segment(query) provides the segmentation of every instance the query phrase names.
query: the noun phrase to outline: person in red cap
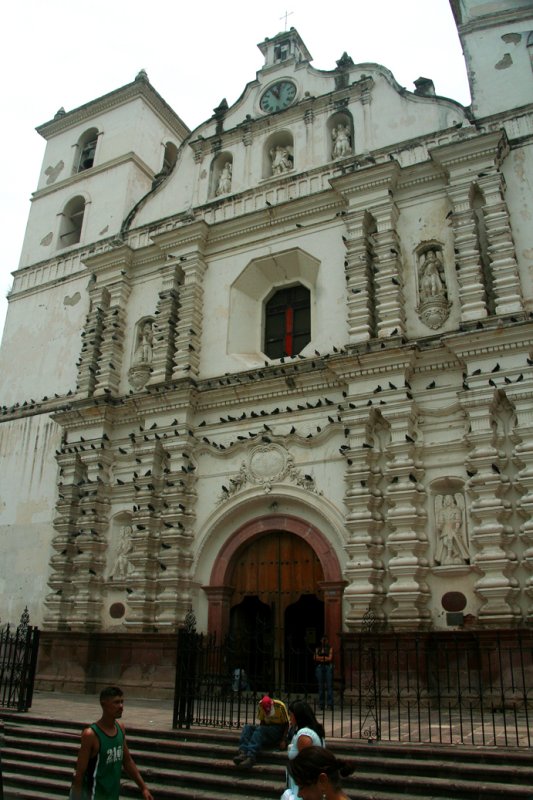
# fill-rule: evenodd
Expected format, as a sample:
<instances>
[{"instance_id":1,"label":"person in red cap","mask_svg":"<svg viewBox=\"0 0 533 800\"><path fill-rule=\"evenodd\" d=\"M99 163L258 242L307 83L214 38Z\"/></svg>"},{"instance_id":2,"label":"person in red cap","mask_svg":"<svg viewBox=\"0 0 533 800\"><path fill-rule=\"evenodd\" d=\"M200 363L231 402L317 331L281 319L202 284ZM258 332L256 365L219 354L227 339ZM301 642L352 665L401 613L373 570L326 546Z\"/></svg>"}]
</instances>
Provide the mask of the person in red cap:
<instances>
[{"instance_id":1,"label":"person in red cap","mask_svg":"<svg viewBox=\"0 0 533 800\"><path fill-rule=\"evenodd\" d=\"M265 695L258 703L258 725L245 724L241 733L238 752L233 759L235 765L246 770L252 768L256 762L257 756L263 748L273 748L278 746L280 750L287 750L287 734L289 723L288 713L285 704L281 701L273 699Z\"/></svg>"}]
</instances>

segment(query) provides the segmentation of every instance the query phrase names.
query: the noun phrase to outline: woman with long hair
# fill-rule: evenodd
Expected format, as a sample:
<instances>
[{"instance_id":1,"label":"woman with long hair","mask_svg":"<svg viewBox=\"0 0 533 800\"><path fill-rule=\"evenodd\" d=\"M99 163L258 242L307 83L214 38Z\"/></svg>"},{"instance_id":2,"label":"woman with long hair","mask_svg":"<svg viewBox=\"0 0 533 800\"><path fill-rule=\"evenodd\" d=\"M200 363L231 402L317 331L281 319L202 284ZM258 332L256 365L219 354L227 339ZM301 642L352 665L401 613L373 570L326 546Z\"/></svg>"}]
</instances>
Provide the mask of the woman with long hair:
<instances>
[{"instance_id":1,"label":"woman with long hair","mask_svg":"<svg viewBox=\"0 0 533 800\"><path fill-rule=\"evenodd\" d=\"M297 788L297 793L302 800L349 800L341 787L341 778L351 775L355 770L355 765L350 761L339 759L329 750L323 747L311 746L302 750L289 764L289 770Z\"/></svg>"},{"instance_id":2,"label":"woman with long hair","mask_svg":"<svg viewBox=\"0 0 533 800\"><path fill-rule=\"evenodd\" d=\"M325 743L325 734L323 726L317 719L311 706L306 701L296 700L289 705L290 732L292 736L288 748L288 754L289 760L294 759L303 749L313 746L323 747ZM297 787L291 776L287 770L287 788L282 796L282 800L296 800L298 793Z\"/></svg>"}]
</instances>

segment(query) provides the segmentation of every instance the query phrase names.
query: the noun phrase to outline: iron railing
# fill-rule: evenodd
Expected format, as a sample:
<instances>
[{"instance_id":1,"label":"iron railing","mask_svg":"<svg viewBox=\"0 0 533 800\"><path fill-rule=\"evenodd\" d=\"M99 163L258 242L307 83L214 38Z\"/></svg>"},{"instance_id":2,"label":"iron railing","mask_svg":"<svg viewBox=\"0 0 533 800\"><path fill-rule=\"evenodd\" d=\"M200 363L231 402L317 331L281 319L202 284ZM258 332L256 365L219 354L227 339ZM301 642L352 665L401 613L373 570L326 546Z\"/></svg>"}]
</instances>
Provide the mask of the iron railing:
<instances>
[{"instance_id":1,"label":"iron railing","mask_svg":"<svg viewBox=\"0 0 533 800\"><path fill-rule=\"evenodd\" d=\"M26 711L31 707L32 701L39 642L39 629L29 625L29 615L26 607L19 624L14 630L8 623L0 632L0 706L15 709L19 711Z\"/></svg>"},{"instance_id":2,"label":"iron railing","mask_svg":"<svg viewBox=\"0 0 533 800\"><path fill-rule=\"evenodd\" d=\"M301 670L304 679L300 682L278 663L263 664L257 676L244 670L242 644L230 638L218 644L212 636L195 633L194 621L190 627L179 632L173 727L208 726L238 728L255 719L259 697L268 693L288 703L297 698L304 698L313 706L329 737L408 742L519 747L532 745L533 697L533 631L403 634L375 632L342 635L335 677L335 702L333 710L319 710L316 686L309 687L307 669ZM308 659L311 653L301 652L301 659ZM289 661L294 665L297 660L293 652Z\"/></svg>"}]
</instances>

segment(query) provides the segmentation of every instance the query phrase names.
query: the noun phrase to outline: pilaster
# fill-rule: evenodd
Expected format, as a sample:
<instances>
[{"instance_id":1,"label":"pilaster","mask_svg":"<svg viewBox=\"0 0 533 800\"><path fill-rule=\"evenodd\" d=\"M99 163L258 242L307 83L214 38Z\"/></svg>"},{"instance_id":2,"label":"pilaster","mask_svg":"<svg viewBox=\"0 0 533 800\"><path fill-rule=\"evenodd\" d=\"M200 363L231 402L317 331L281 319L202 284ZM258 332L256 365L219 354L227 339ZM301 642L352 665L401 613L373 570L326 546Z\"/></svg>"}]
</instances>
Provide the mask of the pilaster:
<instances>
[{"instance_id":1,"label":"pilaster","mask_svg":"<svg viewBox=\"0 0 533 800\"><path fill-rule=\"evenodd\" d=\"M354 343L365 341L372 337L374 333L372 322L372 304L371 289L372 283L370 273L372 266L372 257L365 224L366 212L360 211L347 213L344 220L347 228L345 262L346 289L347 295L346 302L348 330L350 341Z\"/></svg>"},{"instance_id":2,"label":"pilaster","mask_svg":"<svg viewBox=\"0 0 533 800\"><path fill-rule=\"evenodd\" d=\"M427 557L428 545L426 530L425 491L420 482L422 471L418 457L419 446L417 442L416 419L414 412L407 410L386 415L392 432L388 450L389 458L386 475L389 483L386 494L390 506L387 516L387 547L390 553L388 568L392 580L387 596L393 607L389 615L389 623L395 630L422 629L430 625L431 615L428 606L430 594L426 579L429 570Z\"/></svg>"},{"instance_id":3,"label":"pilaster","mask_svg":"<svg viewBox=\"0 0 533 800\"><path fill-rule=\"evenodd\" d=\"M518 583L513 574L516 564L516 556L506 548L507 532L506 521L511 512L510 505L504 499L509 487L509 479L504 473L505 453L499 451L495 445L491 406L485 401L479 400L465 404L470 423L470 431L466 438L470 449L466 467L475 474L468 482L468 492L471 498L470 511L473 524L471 541L476 549L473 564L481 574L474 587L482 603L479 613L479 621L487 625L508 626L519 619L519 611L516 602Z\"/></svg>"},{"instance_id":4,"label":"pilaster","mask_svg":"<svg viewBox=\"0 0 533 800\"><path fill-rule=\"evenodd\" d=\"M517 418L515 432L519 439L514 448L514 454L519 470L516 476L516 483L522 493L517 503L518 514L523 520L519 530L524 549L522 559L528 573L524 587L524 592L527 598L527 602L525 615L528 623L533 622L533 392L528 391L513 399Z\"/></svg>"},{"instance_id":5,"label":"pilaster","mask_svg":"<svg viewBox=\"0 0 533 800\"><path fill-rule=\"evenodd\" d=\"M381 471L368 440L366 419L351 420L347 414L342 421L350 428L349 444L344 452L347 462L345 477L346 484L345 503L348 510L345 524L348 535L346 550L349 557L345 572L348 583L344 595L347 606L345 617L349 629L360 630L369 607L377 619L384 620L383 604L385 599L383 584L385 575L383 563L384 539L383 493L380 485Z\"/></svg>"},{"instance_id":6,"label":"pilaster","mask_svg":"<svg viewBox=\"0 0 533 800\"><path fill-rule=\"evenodd\" d=\"M377 320L377 334L379 338L385 338L396 335L401 336L405 334L405 305L402 287L403 269L400 252L400 243L397 231L398 209L390 196L380 206L373 206L371 212L377 224L377 231L375 235L375 249L376 263L375 276Z\"/></svg>"},{"instance_id":7,"label":"pilaster","mask_svg":"<svg viewBox=\"0 0 533 800\"><path fill-rule=\"evenodd\" d=\"M343 216L349 235L344 237L347 250L345 262L348 295L347 310L351 341L362 341L377 336L383 338L393 335L402 336L405 332L405 321L403 289L403 272L399 239L397 231L398 211L393 198L399 174L399 165L393 162L364 168L343 177L332 179L331 184L343 197L347 204L346 212Z\"/></svg>"},{"instance_id":8,"label":"pilaster","mask_svg":"<svg viewBox=\"0 0 533 800\"><path fill-rule=\"evenodd\" d=\"M80 482L79 515L76 522L76 552L72 560L72 582L73 586L72 605L65 621L71 630L90 629L98 629L101 623L102 593L106 561L105 554L107 547L106 535L108 531L110 502L109 469L112 462L112 455L107 446L107 439L102 438L95 449L86 450L83 455L84 476Z\"/></svg>"},{"instance_id":9,"label":"pilaster","mask_svg":"<svg viewBox=\"0 0 533 800\"><path fill-rule=\"evenodd\" d=\"M497 315L503 315L524 312L522 294L509 213L504 197L505 193L505 181L503 175L499 172L493 172L485 175L478 176L477 183L485 198L485 204L482 210L485 222L495 298L495 310Z\"/></svg>"},{"instance_id":10,"label":"pilaster","mask_svg":"<svg viewBox=\"0 0 533 800\"><path fill-rule=\"evenodd\" d=\"M162 287L160 291L155 315L153 343L152 347L153 351L151 370L151 374L148 385L164 382L171 379L172 375L175 344L175 332L178 315L178 295L179 277L181 272L175 261L165 265L161 275Z\"/></svg>"},{"instance_id":11,"label":"pilaster","mask_svg":"<svg viewBox=\"0 0 533 800\"><path fill-rule=\"evenodd\" d=\"M99 364L104 331L104 324L110 301L110 296L107 288L98 286L94 281L89 289L90 305L82 335L83 341L77 366L78 370L76 391L78 395L88 397L92 396L98 381Z\"/></svg>"},{"instance_id":12,"label":"pilaster","mask_svg":"<svg viewBox=\"0 0 533 800\"><path fill-rule=\"evenodd\" d=\"M453 227L456 273L459 290L459 297L461 316L461 321L466 322L486 317L488 314L485 289L484 288L475 214L470 204L471 182L469 177L467 181L447 188L447 193L452 205L453 211L451 218L451 223Z\"/></svg>"},{"instance_id":13,"label":"pilaster","mask_svg":"<svg viewBox=\"0 0 533 800\"><path fill-rule=\"evenodd\" d=\"M189 254L186 263L182 266L183 272L183 282L180 287L179 298L180 313L176 327L176 345L174 360L173 378L177 379L187 376L197 377L199 368L201 334L203 322L203 279L207 265L199 251Z\"/></svg>"},{"instance_id":14,"label":"pilaster","mask_svg":"<svg viewBox=\"0 0 533 800\"><path fill-rule=\"evenodd\" d=\"M174 629L184 618L191 605L191 584L192 546L194 535L196 493L194 487L195 481L195 466L192 460L192 449L185 440L177 439L169 450L168 466L164 471L164 477L161 493L164 510L160 535L158 559L160 570L158 580L155 616L158 630L169 628Z\"/></svg>"},{"instance_id":15,"label":"pilaster","mask_svg":"<svg viewBox=\"0 0 533 800\"><path fill-rule=\"evenodd\" d=\"M109 300L109 304L106 308L103 323L99 362L97 373L97 380L94 392L95 397L107 394L118 396L124 349L124 336L126 327L127 301L131 291L131 285L128 273L124 271L120 280L107 286Z\"/></svg>"}]
</instances>

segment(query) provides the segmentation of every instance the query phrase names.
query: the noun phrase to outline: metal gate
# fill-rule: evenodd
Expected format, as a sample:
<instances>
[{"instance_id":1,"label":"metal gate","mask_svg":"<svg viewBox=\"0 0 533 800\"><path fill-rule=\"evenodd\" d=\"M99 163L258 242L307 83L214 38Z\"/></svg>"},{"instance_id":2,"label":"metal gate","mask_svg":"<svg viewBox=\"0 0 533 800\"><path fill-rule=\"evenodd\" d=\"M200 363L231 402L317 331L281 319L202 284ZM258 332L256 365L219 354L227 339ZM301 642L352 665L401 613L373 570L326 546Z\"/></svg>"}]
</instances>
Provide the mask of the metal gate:
<instances>
[{"instance_id":1,"label":"metal gate","mask_svg":"<svg viewBox=\"0 0 533 800\"><path fill-rule=\"evenodd\" d=\"M32 701L39 642L39 629L29 625L29 615L27 607L21 616L19 625L14 630L8 623L0 633L0 706L15 709L19 711L26 711L31 707Z\"/></svg>"},{"instance_id":2,"label":"metal gate","mask_svg":"<svg viewBox=\"0 0 533 800\"><path fill-rule=\"evenodd\" d=\"M344 634L339 637L339 667L334 677L335 699L333 711L319 709L316 687L299 686L293 692L290 680L278 686L275 677L287 671L281 668L249 676L240 665L241 651L230 638L218 644L212 636L196 633L194 617L190 614L187 627L179 632L174 709L174 727L206 726L236 728L255 720L258 700L265 692L288 703L297 698L305 699L313 706L329 737L405 742L530 747L533 743L533 632L527 630L417 633L403 634L372 629L359 634ZM307 655L295 653L291 663ZM258 663L269 654L258 653Z\"/></svg>"}]
</instances>

